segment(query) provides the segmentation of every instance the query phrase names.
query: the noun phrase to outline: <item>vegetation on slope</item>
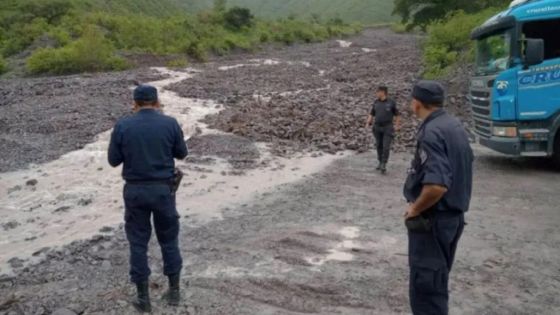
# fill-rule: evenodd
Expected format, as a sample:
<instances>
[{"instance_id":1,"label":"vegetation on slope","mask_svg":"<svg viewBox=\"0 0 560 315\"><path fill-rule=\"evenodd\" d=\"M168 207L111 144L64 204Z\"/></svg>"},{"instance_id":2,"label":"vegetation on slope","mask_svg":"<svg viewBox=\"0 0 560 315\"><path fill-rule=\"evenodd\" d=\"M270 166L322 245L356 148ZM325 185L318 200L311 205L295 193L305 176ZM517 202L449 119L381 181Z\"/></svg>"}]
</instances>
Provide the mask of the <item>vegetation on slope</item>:
<instances>
[{"instance_id":1,"label":"vegetation on slope","mask_svg":"<svg viewBox=\"0 0 560 315\"><path fill-rule=\"evenodd\" d=\"M470 14L476 14L482 10L489 8L505 6L511 2L511 0L395 0L394 14L398 15L402 18L402 22L407 25L409 29L419 26L424 29L430 24L442 20L452 19L456 11L461 11Z\"/></svg>"},{"instance_id":2,"label":"vegetation on slope","mask_svg":"<svg viewBox=\"0 0 560 315\"><path fill-rule=\"evenodd\" d=\"M312 16L319 16L326 19L335 18L339 18L345 21L359 22L365 24L377 24L391 22L395 20L391 14L394 6L394 0L280 0L229 0L228 3L232 6L238 6L250 8L257 16L265 18L271 19L293 16L308 18ZM192 2L205 2L202 0L188 0ZM207 4L212 0L205 0Z\"/></svg>"},{"instance_id":3,"label":"vegetation on slope","mask_svg":"<svg viewBox=\"0 0 560 315\"><path fill-rule=\"evenodd\" d=\"M427 37L424 43L423 50L423 62L425 70L424 75L428 78L438 78L448 75L454 68L458 64L470 63L474 61L474 42L470 39L470 35L473 29L479 26L489 18L502 9L498 8L490 8L473 14L468 14L463 11L456 11L448 15L446 19L433 22L427 27Z\"/></svg>"},{"instance_id":4,"label":"vegetation on slope","mask_svg":"<svg viewBox=\"0 0 560 315\"><path fill-rule=\"evenodd\" d=\"M480 25L486 20L507 6L511 0L395 0L395 8L394 13L400 15L403 23L394 29L401 31L417 28L426 31L427 35L423 48L423 62L425 70L424 75L428 78L438 78L448 75L458 64L469 63L473 61L474 53L474 42L470 40L470 34L474 28Z\"/></svg>"},{"instance_id":5,"label":"vegetation on slope","mask_svg":"<svg viewBox=\"0 0 560 315\"><path fill-rule=\"evenodd\" d=\"M293 18L271 21L256 19L248 9L234 7L227 9L223 1L217 1L214 8L194 15L182 14L164 17L142 13L127 13L109 12L95 7L106 0L91 0L86 4L73 0L28 0L22 1L8 0L9 4L0 9L0 56L27 57L27 68L30 73L46 73L61 74L91 71L121 69L127 66L121 52L186 55L199 60L204 60L208 54L226 54L235 49L251 50L264 43L277 42L288 44L299 42L312 42L324 40L331 37L356 33L360 30L359 26L346 24L337 18L326 21L313 20L306 21ZM128 0L118 0L112 5L125 8ZM178 0L166 0L160 3L169 3L172 8ZM89 10L85 10L83 6L88 6ZM151 2L146 0L137 2Z\"/></svg>"}]
</instances>

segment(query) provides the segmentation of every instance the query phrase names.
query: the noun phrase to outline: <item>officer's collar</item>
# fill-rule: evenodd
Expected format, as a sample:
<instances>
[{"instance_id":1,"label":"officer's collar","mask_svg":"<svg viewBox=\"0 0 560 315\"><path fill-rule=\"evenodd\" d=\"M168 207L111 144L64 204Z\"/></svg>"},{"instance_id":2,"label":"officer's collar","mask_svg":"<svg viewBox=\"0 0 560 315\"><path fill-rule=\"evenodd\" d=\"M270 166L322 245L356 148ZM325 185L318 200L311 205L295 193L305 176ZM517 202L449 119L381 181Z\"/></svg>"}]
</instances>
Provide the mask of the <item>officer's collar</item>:
<instances>
[{"instance_id":1,"label":"officer's collar","mask_svg":"<svg viewBox=\"0 0 560 315\"><path fill-rule=\"evenodd\" d=\"M145 114L149 114L156 113L158 112L156 108L142 108L136 113Z\"/></svg>"},{"instance_id":2,"label":"officer's collar","mask_svg":"<svg viewBox=\"0 0 560 315\"><path fill-rule=\"evenodd\" d=\"M427 123L440 116L446 113L444 109L439 109L434 111L423 121L418 130L420 130L419 131L423 129Z\"/></svg>"}]
</instances>

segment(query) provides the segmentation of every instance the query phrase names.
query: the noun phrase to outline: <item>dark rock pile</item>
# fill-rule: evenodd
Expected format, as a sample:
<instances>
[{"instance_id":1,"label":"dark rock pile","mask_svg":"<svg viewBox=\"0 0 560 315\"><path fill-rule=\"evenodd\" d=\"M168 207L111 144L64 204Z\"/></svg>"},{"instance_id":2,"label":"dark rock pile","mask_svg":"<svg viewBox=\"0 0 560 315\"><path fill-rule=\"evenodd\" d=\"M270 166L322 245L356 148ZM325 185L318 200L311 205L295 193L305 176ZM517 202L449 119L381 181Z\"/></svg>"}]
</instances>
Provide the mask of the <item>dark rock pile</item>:
<instances>
[{"instance_id":1,"label":"dark rock pile","mask_svg":"<svg viewBox=\"0 0 560 315\"><path fill-rule=\"evenodd\" d=\"M257 141L272 142L275 153L286 156L295 151L310 150L320 150L331 153L343 150L365 151L372 147L373 141L370 128L363 128L378 85L388 85L392 97L396 99L403 115L403 127L396 137L395 151L401 151L412 144L417 123L408 110L410 90L420 69L418 38L414 35L397 35L388 30L367 30L361 36L351 39L352 46L344 48L335 41L325 43L266 50L254 56L241 56L203 66L203 72L169 88L186 97L207 98L222 102L227 107L221 113L207 117L206 121L212 127ZM246 64L225 70L219 67Z\"/></svg>"}]
</instances>

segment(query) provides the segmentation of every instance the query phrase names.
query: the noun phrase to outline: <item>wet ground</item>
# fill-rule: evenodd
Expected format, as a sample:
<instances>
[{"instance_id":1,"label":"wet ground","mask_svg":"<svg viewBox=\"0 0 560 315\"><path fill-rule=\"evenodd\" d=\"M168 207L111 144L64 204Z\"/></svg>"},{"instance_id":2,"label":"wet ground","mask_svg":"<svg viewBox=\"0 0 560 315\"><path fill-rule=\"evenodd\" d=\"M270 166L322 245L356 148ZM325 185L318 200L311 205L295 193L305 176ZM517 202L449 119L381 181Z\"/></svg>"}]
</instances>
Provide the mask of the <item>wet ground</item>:
<instances>
[{"instance_id":1,"label":"wet ground","mask_svg":"<svg viewBox=\"0 0 560 315\"><path fill-rule=\"evenodd\" d=\"M395 155L388 177L372 172L372 154L360 154L341 159L311 177L257 196L246 204L223 210L221 219L198 225L192 221L184 203L180 208L183 224L181 245L185 260L183 302L177 310L167 308L155 298L156 314L408 314L406 235L401 216L405 208L401 195L401 187L409 157L402 154ZM560 265L558 195L560 174L553 172L539 162L510 160L477 147L475 186L472 208L467 217L468 226L460 243L455 267L451 279L451 314L558 314L560 307L558 294ZM76 242L60 250L43 253L49 259L35 266L18 270L16 278L1 280L0 296L13 301L5 314L47 314L51 310L64 306L80 314L135 314L127 301L133 292L127 282L127 246L122 229L116 228L84 242ZM153 269L152 292L157 298L164 291L166 283L162 276L159 249L153 241L150 254Z\"/></svg>"},{"instance_id":2,"label":"wet ground","mask_svg":"<svg viewBox=\"0 0 560 315\"><path fill-rule=\"evenodd\" d=\"M371 153L357 154L371 143L369 131L362 128L371 86L383 81L393 86L404 104L417 62L415 36L393 34L382 28L351 39L261 52L253 57L235 56L185 70L152 69L144 78L161 89L165 112L176 117L184 129L193 156L178 165L188 174L177 197L182 224L181 245L185 260L183 302L177 310L165 307L158 298L166 288L157 242L153 241L150 248L153 275L151 283L156 314L408 314L407 242L401 215L406 207L400 193L410 155L404 151L416 123L405 110L406 126L399 136L387 177L373 171L375 157ZM135 314L128 301L134 292L127 279L128 249L122 228L121 185L118 169L109 169L105 161L109 125L128 110L129 81L111 92L121 105L115 113L107 103L92 111L80 106L74 117L61 114L76 111L74 97L85 98L86 87L65 90L66 82L89 80L78 76L51 79L62 84L63 96L52 95L44 99L51 105L31 110L32 103L41 99L33 91L51 86L48 78L11 80L0 92L13 98L0 106L12 119L4 119L1 137L28 143L34 138L35 150L19 151L19 143L1 148L6 155L0 181L0 314ZM474 145L477 158L473 201L451 279L451 314L560 314L560 261L559 174L541 160L509 159ZM136 76L125 74L95 76L93 99L110 99L97 86L113 86L120 76ZM55 119L58 133L41 130L51 143L33 134L25 139L27 127L49 125ZM302 105L323 98L327 91L326 111L310 106L311 117ZM448 109L463 116L466 112L459 94ZM359 149L334 155L321 153L349 148L355 136ZM296 130L301 123L321 135L316 139ZM333 84L329 90L322 90L321 77ZM64 124L85 132L64 132ZM237 97L219 98L220 90ZM54 152L44 157L40 153L49 147ZM58 107L57 116L46 109ZM375 78L365 82L368 72ZM343 122L331 120L339 114ZM218 73L228 73L223 81ZM251 93L251 84L259 93Z\"/></svg>"}]
</instances>

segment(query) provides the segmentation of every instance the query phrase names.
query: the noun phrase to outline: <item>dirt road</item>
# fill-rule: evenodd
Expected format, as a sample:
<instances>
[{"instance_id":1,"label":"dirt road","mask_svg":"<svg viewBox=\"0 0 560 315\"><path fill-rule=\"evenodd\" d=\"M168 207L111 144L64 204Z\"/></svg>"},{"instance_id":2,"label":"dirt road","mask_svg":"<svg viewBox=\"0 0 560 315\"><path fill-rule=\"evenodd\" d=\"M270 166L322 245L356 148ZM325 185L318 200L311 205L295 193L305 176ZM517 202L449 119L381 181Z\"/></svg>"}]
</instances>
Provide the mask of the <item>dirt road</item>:
<instances>
[{"instance_id":1,"label":"dirt road","mask_svg":"<svg viewBox=\"0 0 560 315\"><path fill-rule=\"evenodd\" d=\"M181 245L185 260L183 302L179 309L167 309L157 298L166 289L158 246L154 239L150 247L155 314L287 314L408 314L407 239L401 216L405 208L401 190L411 154L403 152L394 153L387 177L373 171L375 157L371 154L342 151L333 156L320 151L341 151L358 136L360 145L372 140L368 130L358 127L358 119L367 108L367 97L350 97L354 93L365 93L377 80L394 84L404 100L408 81L413 81L418 56L408 56L404 65L392 64L374 80L360 83L371 70L381 66L386 55L374 50L416 53L416 46L406 47L415 37L391 34L388 30L371 30L353 39L262 52L251 60L244 56L226 58L192 70L174 71L155 69L147 76L160 88L175 84L162 94L167 112L180 119L194 154L190 160L179 164L188 174L178 198L182 224ZM24 163L14 160L20 153L8 155L5 166L10 172L0 173L0 314L20 315L25 314L135 314L128 301L134 289L128 282L128 249L122 226L122 205L118 170L109 170L104 161L108 131L88 128L110 124L116 116L104 114L105 103L83 121L68 116L74 127L87 130L73 138L63 131L48 136L65 144L47 157L40 157L42 142L36 140ZM451 314L560 314L560 228L560 175L540 160L516 160L503 157L475 145L476 167L473 202L451 279ZM314 105L313 116L301 118L297 105L288 110L293 120L267 120L266 108L282 115L281 107L299 99L285 91L297 91L306 99L315 99L332 111L324 111ZM6 130L17 131L39 121L44 110L32 111L30 105L37 95L31 92L17 100L26 115L12 114L20 120ZM324 121L314 129L322 134L318 139L302 134L293 138L283 138L299 127L315 120ZM235 77L236 69L241 83L235 82L235 101L213 96L232 88L231 82L220 80L219 72ZM400 136L399 151L404 151L416 123L407 112L407 127ZM256 124L233 118L249 111L256 98ZM117 89L120 115L126 111L126 85ZM53 96L51 100L64 113L72 110L72 105ZM246 80L252 76L261 93L256 96L249 94ZM259 78L270 78L270 70L280 79L265 87ZM264 125L269 122L289 133L274 133ZM323 98L321 84L331 84L330 96ZM330 113L345 116L343 125L332 121ZM58 82L83 82L81 78L55 78ZM464 113L463 103L449 111ZM11 84L34 87L25 80ZM290 75L303 76L302 80L289 81ZM64 124L56 120L56 131ZM332 107L346 99L341 108ZM14 95L9 87L2 92ZM27 165L36 160L44 164ZM81 148L72 152L72 144ZM396 64L399 55L391 56ZM2 150L18 147L11 144Z\"/></svg>"},{"instance_id":2,"label":"dirt road","mask_svg":"<svg viewBox=\"0 0 560 315\"><path fill-rule=\"evenodd\" d=\"M401 217L404 208L401 187L409 156L400 154L395 157L388 177L371 172L374 158L370 153L341 158L314 176L261 195L241 206L224 210L222 219L199 225L189 221L188 211L180 210L184 217L181 241L186 263L183 284L190 284L183 292L184 302L177 313L192 314L408 314L406 237ZM560 300L558 296L560 264L558 194L560 175L531 161L515 161L477 148L475 189L472 208L467 217L468 226L461 242L451 282L451 314L559 314ZM66 306L79 314L133 314L127 300L132 293L127 283L127 254L123 230L119 229L85 242L77 242L58 251L46 253L49 260L19 272L16 279L1 281L0 297L14 296L15 302L6 314L38 314L38 309L47 311ZM162 278L157 245L153 242L151 249L154 276L151 284L155 297L163 292L166 280ZM156 300L157 314L175 314Z\"/></svg>"}]
</instances>

